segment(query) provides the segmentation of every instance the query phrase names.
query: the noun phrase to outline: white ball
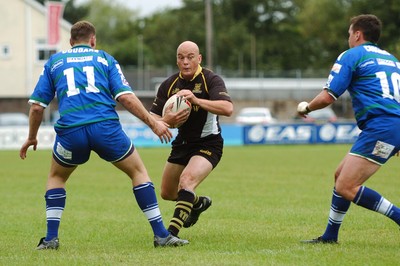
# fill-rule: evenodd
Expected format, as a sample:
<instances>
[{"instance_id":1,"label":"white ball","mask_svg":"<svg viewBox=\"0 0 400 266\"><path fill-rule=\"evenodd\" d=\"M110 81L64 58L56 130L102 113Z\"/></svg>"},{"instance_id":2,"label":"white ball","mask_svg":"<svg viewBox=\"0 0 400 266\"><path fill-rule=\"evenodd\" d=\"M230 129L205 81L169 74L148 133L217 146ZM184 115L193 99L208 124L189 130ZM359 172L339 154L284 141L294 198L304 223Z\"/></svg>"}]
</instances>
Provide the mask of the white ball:
<instances>
[{"instance_id":1,"label":"white ball","mask_svg":"<svg viewBox=\"0 0 400 266\"><path fill-rule=\"evenodd\" d=\"M297 112L301 113L305 113L307 110L308 102L302 101L304 102L301 102L299 103L297 108Z\"/></svg>"},{"instance_id":2,"label":"white ball","mask_svg":"<svg viewBox=\"0 0 400 266\"><path fill-rule=\"evenodd\" d=\"M187 110L189 113L191 110L191 103L182 96L178 96L175 94L174 94L167 100L163 108L162 112L162 116L164 116L167 109L172 103L173 106L171 112L175 113L180 111L183 110ZM169 125L173 128L177 128L181 126L183 124L180 124L176 125Z\"/></svg>"}]
</instances>

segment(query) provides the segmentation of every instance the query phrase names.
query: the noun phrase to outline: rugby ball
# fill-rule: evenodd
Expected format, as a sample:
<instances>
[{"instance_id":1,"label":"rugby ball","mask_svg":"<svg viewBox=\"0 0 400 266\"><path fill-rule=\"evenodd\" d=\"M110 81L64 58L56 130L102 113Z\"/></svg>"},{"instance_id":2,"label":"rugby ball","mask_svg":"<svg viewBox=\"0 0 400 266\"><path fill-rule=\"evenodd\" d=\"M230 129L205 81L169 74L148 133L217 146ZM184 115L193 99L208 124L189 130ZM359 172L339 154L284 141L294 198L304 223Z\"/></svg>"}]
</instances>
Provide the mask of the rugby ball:
<instances>
[{"instance_id":1,"label":"rugby ball","mask_svg":"<svg viewBox=\"0 0 400 266\"><path fill-rule=\"evenodd\" d=\"M183 110L188 110L189 113L191 110L191 103L182 96L178 96L175 94L174 94L167 100L163 108L162 112L162 116L164 116L166 111L168 107L172 104L172 107L171 112L175 113L180 111ZM183 123L176 125L171 125L170 124L171 128L176 128L180 127Z\"/></svg>"}]
</instances>

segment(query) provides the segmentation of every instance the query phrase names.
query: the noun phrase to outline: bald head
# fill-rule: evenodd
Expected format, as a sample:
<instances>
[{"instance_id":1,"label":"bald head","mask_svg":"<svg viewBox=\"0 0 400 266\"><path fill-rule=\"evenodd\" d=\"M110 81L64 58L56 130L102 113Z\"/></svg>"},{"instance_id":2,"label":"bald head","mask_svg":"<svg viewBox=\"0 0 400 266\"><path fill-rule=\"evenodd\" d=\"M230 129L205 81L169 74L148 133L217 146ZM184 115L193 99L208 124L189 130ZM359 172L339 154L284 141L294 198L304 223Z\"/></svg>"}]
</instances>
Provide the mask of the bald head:
<instances>
[{"instance_id":1,"label":"bald head","mask_svg":"<svg viewBox=\"0 0 400 266\"><path fill-rule=\"evenodd\" d=\"M195 43L191 41L184 41L178 46L177 51L177 56L180 53L188 53L186 52L195 53L197 56L200 52L199 51L199 48L196 43Z\"/></svg>"},{"instance_id":2,"label":"bald head","mask_svg":"<svg viewBox=\"0 0 400 266\"><path fill-rule=\"evenodd\" d=\"M191 80L195 75L198 69L201 62L202 58L201 54L199 52L199 48L196 43L195 43L191 41L185 41L178 46L177 51L177 64L180 70L180 73L183 78L187 80Z\"/></svg>"}]
</instances>

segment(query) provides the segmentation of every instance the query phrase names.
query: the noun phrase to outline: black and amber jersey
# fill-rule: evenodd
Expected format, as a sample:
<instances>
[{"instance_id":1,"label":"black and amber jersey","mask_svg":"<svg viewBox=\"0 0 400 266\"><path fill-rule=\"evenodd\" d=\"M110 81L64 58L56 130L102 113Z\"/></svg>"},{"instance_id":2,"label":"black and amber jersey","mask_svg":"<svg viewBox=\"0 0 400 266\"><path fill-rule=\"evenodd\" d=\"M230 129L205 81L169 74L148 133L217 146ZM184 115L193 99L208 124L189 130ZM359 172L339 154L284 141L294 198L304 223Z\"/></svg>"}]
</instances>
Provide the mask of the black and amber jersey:
<instances>
[{"instance_id":1,"label":"black and amber jersey","mask_svg":"<svg viewBox=\"0 0 400 266\"><path fill-rule=\"evenodd\" d=\"M169 97L181 90L186 89L190 90L197 98L211 100L224 100L231 101L231 99L227 92L225 84L221 77L209 70L200 66L199 67L193 79L189 81L182 78L179 72L171 76L162 83L159 88L155 99L151 108L150 112L161 116L163 107ZM209 112L196 105L192 105L192 109L188 120L183 125L179 127L177 139L180 139L185 142L195 142L205 137L212 135L219 135L221 130L218 119L218 115Z\"/></svg>"}]
</instances>

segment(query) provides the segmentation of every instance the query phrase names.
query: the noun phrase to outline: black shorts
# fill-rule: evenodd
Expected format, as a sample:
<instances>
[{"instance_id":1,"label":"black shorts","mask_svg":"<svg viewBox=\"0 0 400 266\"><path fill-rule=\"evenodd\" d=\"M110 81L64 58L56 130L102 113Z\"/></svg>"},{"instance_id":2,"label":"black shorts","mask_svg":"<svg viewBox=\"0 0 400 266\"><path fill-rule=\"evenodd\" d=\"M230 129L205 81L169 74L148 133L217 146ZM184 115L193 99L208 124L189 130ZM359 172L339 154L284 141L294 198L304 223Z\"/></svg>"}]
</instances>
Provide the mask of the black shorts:
<instances>
[{"instance_id":1,"label":"black shorts","mask_svg":"<svg viewBox=\"0 0 400 266\"><path fill-rule=\"evenodd\" d=\"M178 138L172 142L172 149L167 162L186 166L191 158L196 155L201 156L208 160L212 165L214 169L219 162L222 156L223 150L223 137L219 134L205 137L198 141L194 142L186 142Z\"/></svg>"}]
</instances>

